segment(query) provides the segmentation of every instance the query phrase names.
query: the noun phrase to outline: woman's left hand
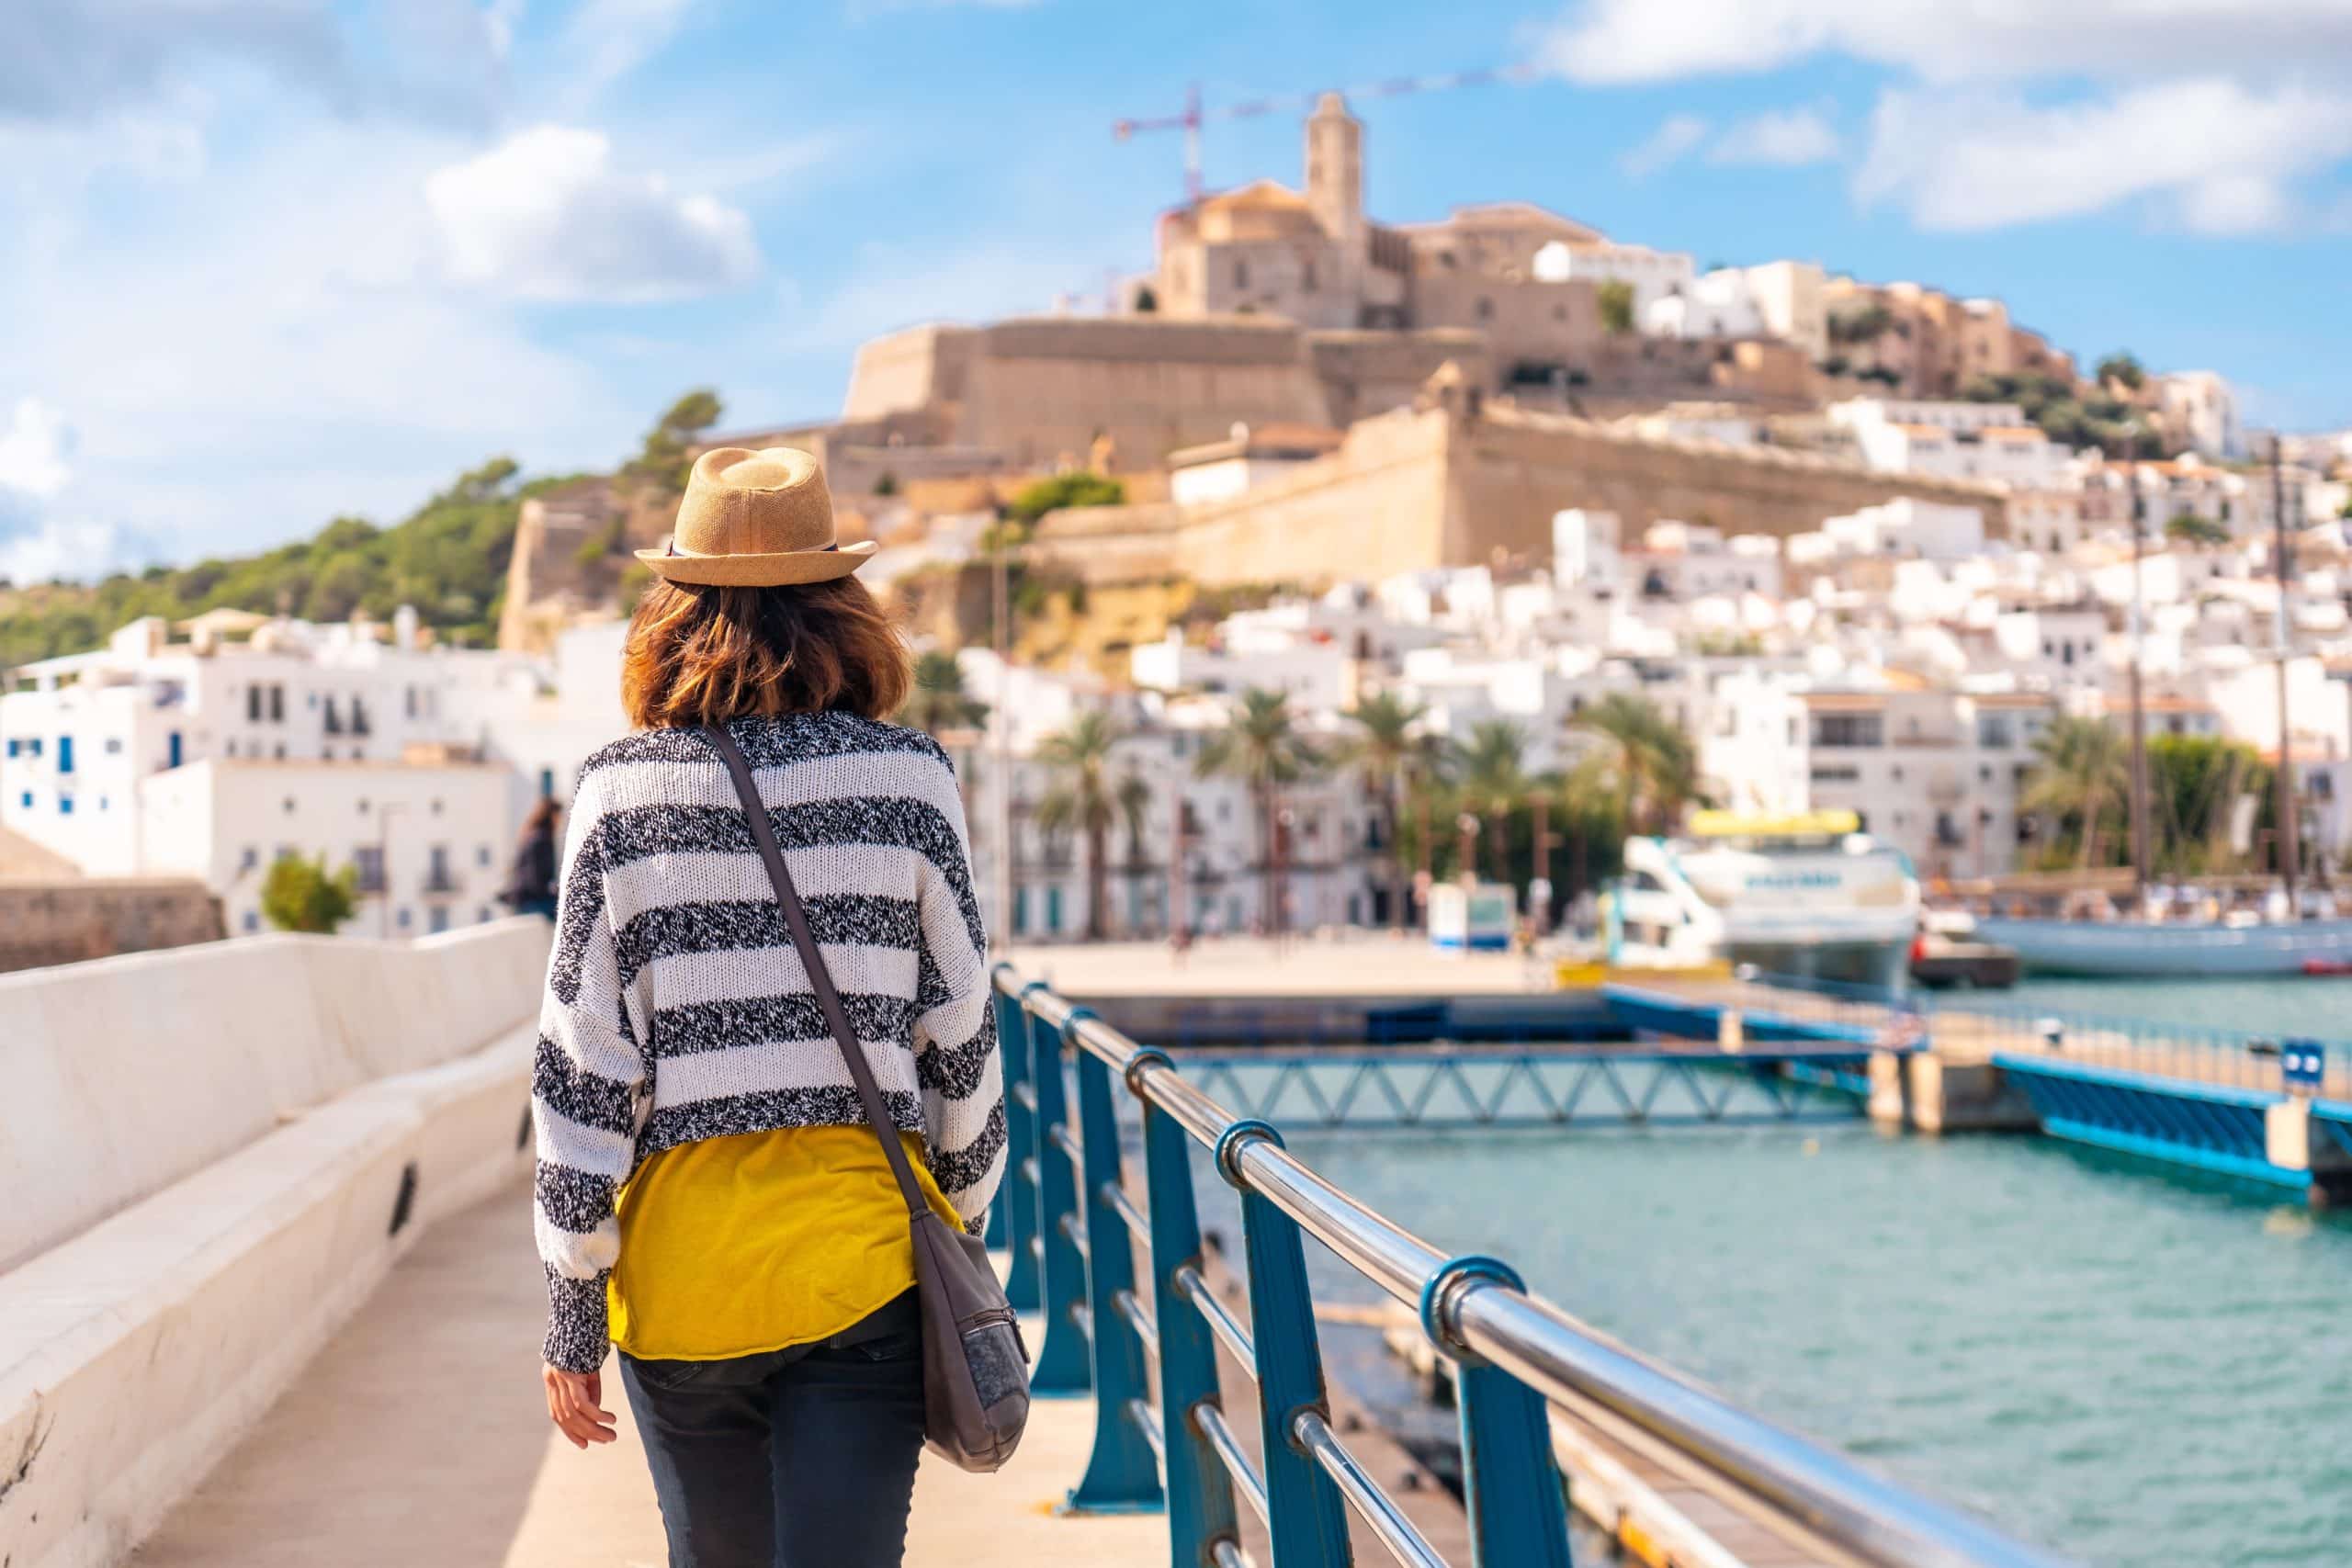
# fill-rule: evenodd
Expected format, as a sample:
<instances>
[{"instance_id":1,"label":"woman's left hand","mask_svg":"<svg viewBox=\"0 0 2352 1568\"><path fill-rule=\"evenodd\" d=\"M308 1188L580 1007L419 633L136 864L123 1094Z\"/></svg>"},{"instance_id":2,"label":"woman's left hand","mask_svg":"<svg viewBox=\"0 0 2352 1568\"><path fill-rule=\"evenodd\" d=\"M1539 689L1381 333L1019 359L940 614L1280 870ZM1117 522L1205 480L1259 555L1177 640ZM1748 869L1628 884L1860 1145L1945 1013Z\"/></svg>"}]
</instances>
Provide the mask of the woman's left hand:
<instances>
[{"instance_id":1,"label":"woman's left hand","mask_svg":"<svg viewBox=\"0 0 2352 1568\"><path fill-rule=\"evenodd\" d=\"M601 1407L601 1372L578 1373L543 1364L543 1377L550 1419L575 1447L584 1450L593 1443L609 1443L616 1440L616 1417Z\"/></svg>"}]
</instances>

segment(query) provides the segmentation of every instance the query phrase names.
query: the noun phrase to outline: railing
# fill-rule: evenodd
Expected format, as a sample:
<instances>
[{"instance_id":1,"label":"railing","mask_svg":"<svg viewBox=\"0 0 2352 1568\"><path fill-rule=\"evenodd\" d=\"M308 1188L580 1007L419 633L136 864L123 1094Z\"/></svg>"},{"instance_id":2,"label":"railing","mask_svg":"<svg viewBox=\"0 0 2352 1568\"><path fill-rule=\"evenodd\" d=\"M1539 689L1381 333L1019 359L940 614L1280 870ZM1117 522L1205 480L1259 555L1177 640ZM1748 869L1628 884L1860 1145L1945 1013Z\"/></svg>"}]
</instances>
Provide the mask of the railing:
<instances>
[{"instance_id":1,"label":"railing","mask_svg":"<svg viewBox=\"0 0 2352 1568\"><path fill-rule=\"evenodd\" d=\"M2257 1091L2290 1092L2286 1064L2290 1046L2317 1046L2323 1066L2317 1089L2329 1097L2352 1098L2352 1045L2341 1041L2301 1041L2248 1031L2083 1010L1967 992L1946 996L1931 991L1901 992L1780 974L1743 976L1782 994L1773 1003L1806 1019L1853 1022L1896 1009L1955 1021L1957 1029L1931 1031L1947 1043L2015 1055L2049 1054L2163 1077ZM1753 991L1743 1003L1724 992L1727 1005L1753 1005Z\"/></svg>"},{"instance_id":2,"label":"railing","mask_svg":"<svg viewBox=\"0 0 2352 1568\"><path fill-rule=\"evenodd\" d=\"M1172 1562L1237 1568L1250 1562L1240 1543L1237 1496L1262 1521L1278 1568L1336 1568L1350 1563L1349 1510L1396 1561L1411 1568L1443 1568L1445 1560L1348 1450L1331 1423L1303 1245L1309 1235L1414 1314L1438 1351L1454 1364L1469 1539L1476 1568L1570 1568L1566 1505L1547 1417L1551 1402L1588 1402L1734 1482L1860 1562L1882 1568L2039 1568L2057 1562L1960 1513L1914 1496L1610 1341L1526 1290L1508 1264L1487 1257L1447 1255L1376 1213L1292 1156L1268 1123L1235 1117L1182 1075L1167 1052L1130 1041L1090 1011L1000 965L995 1000L1007 1078L1008 1166L1001 1238L1012 1253L1013 1301L1046 1319L1033 1381L1038 1397L1091 1397L1096 1404L1093 1450L1066 1506L1074 1511L1166 1509ZM1190 1162L1193 1143L1212 1152L1215 1169L1239 1195L1249 1317L1245 1323L1211 1291ZM1258 1389L1260 1461L1254 1463L1224 1410L1217 1355L1220 1346ZM1139 1103L1145 1182L1139 1203L1123 1169L1122 1095Z\"/></svg>"}]
</instances>

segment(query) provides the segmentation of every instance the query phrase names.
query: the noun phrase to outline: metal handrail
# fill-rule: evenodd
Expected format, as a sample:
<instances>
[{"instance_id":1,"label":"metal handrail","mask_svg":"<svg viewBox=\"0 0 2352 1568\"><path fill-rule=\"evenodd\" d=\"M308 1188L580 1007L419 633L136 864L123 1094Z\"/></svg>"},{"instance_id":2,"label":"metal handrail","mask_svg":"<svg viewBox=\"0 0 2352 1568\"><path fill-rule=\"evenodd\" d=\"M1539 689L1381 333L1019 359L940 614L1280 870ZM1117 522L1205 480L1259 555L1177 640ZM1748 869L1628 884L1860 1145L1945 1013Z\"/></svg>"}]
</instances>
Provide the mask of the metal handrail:
<instances>
[{"instance_id":1,"label":"metal handrail","mask_svg":"<svg viewBox=\"0 0 2352 1568\"><path fill-rule=\"evenodd\" d=\"M1283 1562L1344 1563L1343 1509L1355 1509L1399 1562L1440 1562L1331 1430L1299 1239L1309 1235L1416 1315L1439 1352L1454 1361L1474 1557L1480 1568L1569 1563L1565 1504L1544 1412L1552 1403L1588 1403L1745 1488L1857 1562L1879 1568L2053 1568L2064 1560L2013 1540L1970 1515L1914 1495L1810 1440L1754 1416L1527 1292L1504 1263L1448 1255L1380 1214L1293 1156L1266 1122L1238 1118L1186 1079L1166 1053L1134 1042L1089 1010L1001 965L995 976L1007 1075L1028 1104L1009 1116L1013 1169L1005 1224L1016 1302L1044 1310L1047 1339L1037 1359L1037 1393L1097 1398L1095 1451L1069 1506L1129 1509L1164 1500L1180 1560L1237 1561L1235 1492L1262 1517ZM1187 1143L1211 1149L1218 1173L1241 1194L1250 1312L1248 1326L1213 1296L1204 1277ZM1214 1359L1220 1345L1261 1387L1261 1457L1253 1466L1222 1412ZM1142 1207L1125 1198L1114 1102L1120 1089L1143 1106L1147 1192ZM1137 1269L1128 1243L1140 1218L1155 1308L1132 1311ZM1070 1133L1065 1059L1077 1066L1079 1132ZM1157 1380L1158 1406L1143 1397L1147 1363ZM1148 1325L1159 1343L1137 1342Z\"/></svg>"}]
</instances>

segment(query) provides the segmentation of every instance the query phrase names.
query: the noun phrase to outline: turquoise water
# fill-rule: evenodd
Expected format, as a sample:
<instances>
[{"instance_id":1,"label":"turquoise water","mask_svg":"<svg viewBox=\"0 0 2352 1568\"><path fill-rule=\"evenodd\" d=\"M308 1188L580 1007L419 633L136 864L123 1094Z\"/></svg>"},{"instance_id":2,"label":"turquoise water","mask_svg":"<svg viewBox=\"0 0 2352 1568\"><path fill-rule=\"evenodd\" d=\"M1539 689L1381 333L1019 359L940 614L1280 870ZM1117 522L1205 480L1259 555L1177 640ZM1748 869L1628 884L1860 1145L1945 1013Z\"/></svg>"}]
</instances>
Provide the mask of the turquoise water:
<instances>
[{"instance_id":1,"label":"turquoise water","mask_svg":"<svg viewBox=\"0 0 2352 1568\"><path fill-rule=\"evenodd\" d=\"M1987 997L2038 1003L2059 1009L2148 1019L2194 1027L2304 1035L2352 1043L2352 977L2311 978L2298 976L2259 980L2095 980L2029 979L2011 991L1986 993Z\"/></svg>"},{"instance_id":2,"label":"turquoise water","mask_svg":"<svg viewBox=\"0 0 2352 1568\"><path fill-rule=\"evenodd\" d=\"M1890 1138L1859 1123L1825 1127L1465 1134L1293 1135L1292 1147L1317 1168L1443 1247L1510 1257L1538 1288L1588 1320L1711 1382L1736 1401L2086 1562L2125 1568L2335 1568L2352 1554L2352 1220L2034 1137ZM2352 985L2312 981L2268 985L2036 985L2023 994L2063 1007L2352 1037ZM1332 1348L1374 1397L1404 1398L1366 1345L1340 1333ZM1323 1258L1317 1290L1368 1299L1363 1284Z\"/></svg>"}]
</instances>

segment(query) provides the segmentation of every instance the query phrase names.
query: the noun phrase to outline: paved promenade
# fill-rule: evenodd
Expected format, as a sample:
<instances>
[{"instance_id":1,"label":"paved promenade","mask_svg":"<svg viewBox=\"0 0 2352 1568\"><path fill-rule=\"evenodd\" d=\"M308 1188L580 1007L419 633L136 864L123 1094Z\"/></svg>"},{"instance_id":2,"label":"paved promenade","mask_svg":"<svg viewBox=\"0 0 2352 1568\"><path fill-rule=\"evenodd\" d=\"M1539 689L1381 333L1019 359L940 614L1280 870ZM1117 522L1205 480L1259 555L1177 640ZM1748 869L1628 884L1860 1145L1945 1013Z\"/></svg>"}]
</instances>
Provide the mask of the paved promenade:
<instances>
[{"instance_id":1,"label":"paved promenade","mask_svg":"<svg viewBox=\"0 0 2352 1568\"><path fill-rule=\"evenodd\" d=\"M1351 996L1507 994L1554 989L1554 964L1510 953L1439 952L1419 936L1382 931L1328 938L1296 937L1281 942L1244 937L1199 941L1181 960L1166 942L1019 946L1005 953L1025 977L1047 980L1058 990L1073 996L1192 995L1220 997L1304 995Z\"/></svg>"},{"instance_id":2,"label":"paved promenade","mask_svg":"<svg viewBox=\"0 0 2352 1568\"><path fill-rule=\"evenodd\" d=\"M519 1186L436 1225L262 1421L131 1559L141 1568L659 1568L667 1560L651 1489L623 1395L608 1369L605 1403L620 1418L620 1441L582 1453L548 1426L536 1359L544 1303L529 1234L527 1187ZM918 1488L906 1562L971 1568L1119 1568L1165 1560L1164 1521L1157 1516L1070 1520L1050 1511L1083 1467L1092 1431L1089 1401L1041 1402L1015 1462L993 1477L966 1476L926 1457Z\"/></svg>"}]
</instances>

